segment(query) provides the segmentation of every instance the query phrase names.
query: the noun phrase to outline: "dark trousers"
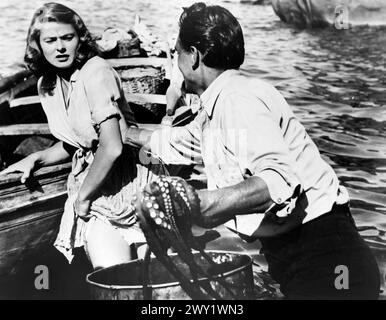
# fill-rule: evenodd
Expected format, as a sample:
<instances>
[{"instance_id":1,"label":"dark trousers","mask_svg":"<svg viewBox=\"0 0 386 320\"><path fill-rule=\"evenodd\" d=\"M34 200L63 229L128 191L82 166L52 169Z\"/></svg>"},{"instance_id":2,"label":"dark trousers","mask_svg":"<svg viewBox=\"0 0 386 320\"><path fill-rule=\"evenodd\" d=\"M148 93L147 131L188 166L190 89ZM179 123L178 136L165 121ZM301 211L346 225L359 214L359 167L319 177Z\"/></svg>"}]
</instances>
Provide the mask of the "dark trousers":
<instances>
[{"instance_id":1,"label":"dark trousers","mask_svg":"<svg viewBox=\"0 0 386 320\"><path fill-rule=\"evenodd\" d=\"M261 239L263 252L267 260L270 274L280 285L281 292L289 299L377 299L380 291L380 275L376 260L369 248L359 234L347 205L335 205L331 211L283 235L273 238Z\"/></svg>"}]
</instances>

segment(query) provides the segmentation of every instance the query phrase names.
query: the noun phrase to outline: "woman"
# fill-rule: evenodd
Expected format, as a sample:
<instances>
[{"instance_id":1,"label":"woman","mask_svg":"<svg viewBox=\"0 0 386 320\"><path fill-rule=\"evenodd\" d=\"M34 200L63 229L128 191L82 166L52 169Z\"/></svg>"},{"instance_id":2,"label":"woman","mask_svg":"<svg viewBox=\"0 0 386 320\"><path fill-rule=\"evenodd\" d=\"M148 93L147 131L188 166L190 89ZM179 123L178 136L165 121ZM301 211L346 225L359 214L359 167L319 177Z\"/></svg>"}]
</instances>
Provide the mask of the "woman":
<instances>
[{"instance_id":1,"label":"woman","mask_svg":"<svg viewBox=\"0 0 386 320\"><path fill-rule=\"evenodd\" d=\"M24 183L34 169L39 167L55 164L67 160L72 156L72 170L68 179L68 197L55 245L71 262L74 248L84 246L90 260L94 268L106 267L132 260L130 244L145 242L142 232L136 222L131 200L136 191L159 174L165 174L162 165L147 168L139 164L138 153L129 147L123 147L121 135L129 126L135 125L133 115L126 102L118 75L98 54L96 45L84 23L77 13L61 4L47 3L35 12L28 32L25 61L30 68L39 76L38 91L52 134L60 141L48 149L34 153L7 168L3 173L19 171L23 173L21 180Z\"/></svg>"}]
</instances>

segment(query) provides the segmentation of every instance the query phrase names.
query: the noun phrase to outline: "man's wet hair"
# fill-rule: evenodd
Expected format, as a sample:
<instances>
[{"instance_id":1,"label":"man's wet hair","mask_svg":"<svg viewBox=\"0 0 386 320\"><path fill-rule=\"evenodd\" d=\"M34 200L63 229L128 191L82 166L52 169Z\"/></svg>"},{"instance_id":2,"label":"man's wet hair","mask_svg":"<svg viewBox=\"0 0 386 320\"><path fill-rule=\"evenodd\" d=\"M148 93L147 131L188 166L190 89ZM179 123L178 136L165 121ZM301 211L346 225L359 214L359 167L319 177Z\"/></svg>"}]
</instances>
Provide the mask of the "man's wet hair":
<instances>
[{"instance_id":1,"label":"man's wet hair","mask_svg":"<svg viewBox=\"0 0 386 320\"><path fill-rule=\"evenodd\" d=\"M238 69L244 61L245 52L242 28L236 18L226 9L220 6L214 5L208 6L200 1L185 9L180 18L180 27L179 36L180 44L185 51L189 51L190 47L195 47L200 51L203 56L203 62L206 66L219 69Z\"/></svg>"}]
</instances>

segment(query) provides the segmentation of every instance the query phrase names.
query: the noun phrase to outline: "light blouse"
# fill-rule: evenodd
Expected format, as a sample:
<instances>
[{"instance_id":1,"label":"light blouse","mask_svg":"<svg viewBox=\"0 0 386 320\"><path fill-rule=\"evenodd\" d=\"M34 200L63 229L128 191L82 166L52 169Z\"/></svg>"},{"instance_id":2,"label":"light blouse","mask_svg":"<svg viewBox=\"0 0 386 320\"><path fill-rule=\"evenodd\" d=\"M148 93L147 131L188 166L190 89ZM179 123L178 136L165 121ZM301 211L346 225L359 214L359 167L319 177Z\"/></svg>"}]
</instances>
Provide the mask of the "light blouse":
<instances>
[{"instance_id":1,"label":"light blouse","mask_svg":"<svg viewBox=\"0 0 386 320\"><path fill-rule=\"evenodd\" d=\"M134 116L125 98L119 76L113 68L103 59L96 56L87 61L80 70L76 70L70 78L67 96L62 89L61 80L57 75L55 86L50 91L46 87L44 78L38 80L38 90L42 105L46 115L51 132L55 137L77 149L72 158L72 170L68 179L68 198L66 202L59 232L54 245L71 261L73 257L73 249L84 245L85 237L88 223L76 216L73 209L73 205L80 188L92 162L99 143L99 127L102 122L112 117L118 117L121 133L123 133L128 125L135 125ZM128 243L139 242L145 242L145 238L136 222L136 217L131 202L132 197L138 189L144 186L159 174L166 174L161 165L145 166L140 164L138 158L138 152L125 145L123 153L115 163L113 168L100 190L98 198L92 202L90 213L95 217L116 227Z\"/></svg>"}]
</instances>

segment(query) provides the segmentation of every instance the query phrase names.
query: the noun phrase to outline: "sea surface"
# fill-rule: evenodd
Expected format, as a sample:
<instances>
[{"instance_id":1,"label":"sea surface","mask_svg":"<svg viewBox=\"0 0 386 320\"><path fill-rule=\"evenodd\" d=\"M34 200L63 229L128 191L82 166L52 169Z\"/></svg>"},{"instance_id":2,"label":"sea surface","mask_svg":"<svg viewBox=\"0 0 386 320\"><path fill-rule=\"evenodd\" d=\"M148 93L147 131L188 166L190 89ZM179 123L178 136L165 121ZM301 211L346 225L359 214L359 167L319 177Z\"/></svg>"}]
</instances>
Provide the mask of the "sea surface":
<instances>
[{"instance_id":1,"label":"sea surface","mask_svg":"<svg viewBox=\"0 0 386 320\"><path fill-rule=\"evenodd\" d=\"M241 70L249 77L259 77L272 83L281 91L319 148L323 157L335 170L341 182L349 190L353 215L362 235L374 249L385 280L386 257L386 27L363 27L346 30L337 30L333 28L308 30L297 29L281 22L270 6L242 4L237 1L211 1L226 7L237 16L244 30L246 46L246 60ZM69 0L60 2L69 6L79 13L92 32L100 33L107 27L130 28L134 23L135 13L139 15L155 35L169 39L176 35L181 8L195 2L174 0ZM12 65L22 60L27 30L34 10L45 1L35 0L0 0L0 75L12 73Z\"/></svg>"}]
</instances>

